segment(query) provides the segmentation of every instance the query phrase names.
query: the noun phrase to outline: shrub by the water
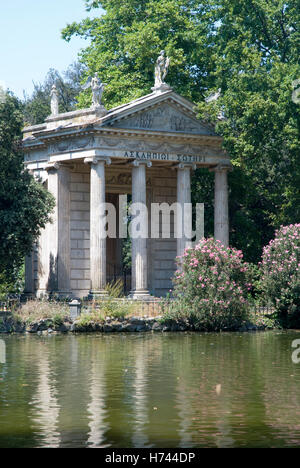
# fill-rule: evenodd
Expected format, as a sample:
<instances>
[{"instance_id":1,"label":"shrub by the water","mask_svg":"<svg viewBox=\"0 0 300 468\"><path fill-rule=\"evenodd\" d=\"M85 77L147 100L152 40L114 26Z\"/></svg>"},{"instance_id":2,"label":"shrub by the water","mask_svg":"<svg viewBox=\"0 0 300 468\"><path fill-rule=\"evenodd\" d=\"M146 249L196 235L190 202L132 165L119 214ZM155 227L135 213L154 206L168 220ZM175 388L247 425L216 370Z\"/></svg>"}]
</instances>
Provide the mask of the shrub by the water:
<instances>
[{"instance_id":1,"label":"shrub by the water","mask_svg":"<svg viewBox=\"0 0 300 468\"><path fill-rule=\"evenodd\" d=\"M295 225L283 226L275 232L275 238L264 248L263 253L261 267L261 285L265 301L273 305L276 312L277 318L282 326L287 327L300 327L300 276L299 272L300 266L300 256L299 252L300 246L300 223Z\"/></svg>"},{"instance_id":2,"label":"shrub by the water","mask_svg":"<svg viewBox=\"0 0 300 468\"><path fill-rule=\"evenodd\" d=\"M248 294L251 287L249 280L249 265L243 261L243 255L241 251L231 248L224 247L220 242L210 238L201 240L195 248L187 248L182 257L178 257L178 268L174 280L174 300L170 307L169 318L187 320L198 330L212 331L223 330L233 330L239 328L248 318L249 305L248 300Z\"/></svg>"},{"instance_id":3,"label":"shrub by the water","mask_svg":"<svg viewBox=\"0 0 300 468\"><path fill-rule=\"evenodd\" d=\"M14 313L15 319L21 322L32 323L40 321L38 320L48 319L52 320L57 323L63 323L64 319L69 316L69 308L66 303L44 300L32 300L22 305L22 307Z\"/></svg>"}]
</instances>

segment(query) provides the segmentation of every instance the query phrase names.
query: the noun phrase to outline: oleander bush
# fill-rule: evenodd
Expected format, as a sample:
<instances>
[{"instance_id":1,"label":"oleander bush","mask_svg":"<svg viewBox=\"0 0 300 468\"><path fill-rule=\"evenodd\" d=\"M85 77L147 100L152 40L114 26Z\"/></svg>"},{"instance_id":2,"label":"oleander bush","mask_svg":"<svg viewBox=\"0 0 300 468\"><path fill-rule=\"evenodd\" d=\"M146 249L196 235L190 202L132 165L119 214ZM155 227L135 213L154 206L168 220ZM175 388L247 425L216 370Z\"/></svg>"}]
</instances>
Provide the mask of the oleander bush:
<instances>
[{"instance_id":1,"label":"oleander bush","mask_svg":"<svg viewBox=\"0 0 300 468\"><path fill-rule=\"evenodd\" d=\"M276 316L281 326L291 328L300 326L300 276L299 272L300 266L300 256L299 252L300 246L300 224L293 224L295 225L283 226L275 232L275 238L264 248L263 252L262 261L260 265L261 271L261 288L264 300L273 306L275 310Z\"/></svg>"},{"instance_id":2,"label":"oleander bush","mask_svg":"<svg viewBox=\"0 0 300 468\"><path fill-rule=\"evenodd\" d=\"M211 238L202 240L195 248L186 249L182 257L177 257L178 267L174 280L173 300L168 307L168 318L187 321L196 329L205 331L234 330L239 328L249 319L249 292L252 286L249 277L249 265L244 261L242 252L233 248L226 248L219 242Z\"/></svg>"}]
</instances>

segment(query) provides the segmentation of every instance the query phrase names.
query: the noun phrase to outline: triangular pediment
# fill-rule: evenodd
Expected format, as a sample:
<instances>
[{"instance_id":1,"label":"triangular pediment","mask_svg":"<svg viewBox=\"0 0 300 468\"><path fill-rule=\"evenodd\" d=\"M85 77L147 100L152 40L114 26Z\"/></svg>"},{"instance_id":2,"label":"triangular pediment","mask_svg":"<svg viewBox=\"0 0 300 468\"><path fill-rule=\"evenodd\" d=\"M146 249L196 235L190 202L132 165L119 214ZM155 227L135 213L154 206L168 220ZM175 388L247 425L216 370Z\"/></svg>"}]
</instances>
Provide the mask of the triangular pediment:
<instances>
[{"instance_id":1,"label":"triangular pediment","mask_svg":"<svg viewBox=\"0 0 300 468\"><path fill-rule=\"evenodd\" d=\"M145 130L186 134L203 135L216 135L210 126L204 124L198 120L191 104L185 106L186 99L181 103L172 99L169 94L168 99L156 99L155 103L151 102L151 99L145 100L144 105L142 101L138 100L135 106L133 102L126 110L126 106L120 108L120 110L116 109L111 115L107 115L104 125L114 128L138 130Z\"/></svg>"}]
</instances>

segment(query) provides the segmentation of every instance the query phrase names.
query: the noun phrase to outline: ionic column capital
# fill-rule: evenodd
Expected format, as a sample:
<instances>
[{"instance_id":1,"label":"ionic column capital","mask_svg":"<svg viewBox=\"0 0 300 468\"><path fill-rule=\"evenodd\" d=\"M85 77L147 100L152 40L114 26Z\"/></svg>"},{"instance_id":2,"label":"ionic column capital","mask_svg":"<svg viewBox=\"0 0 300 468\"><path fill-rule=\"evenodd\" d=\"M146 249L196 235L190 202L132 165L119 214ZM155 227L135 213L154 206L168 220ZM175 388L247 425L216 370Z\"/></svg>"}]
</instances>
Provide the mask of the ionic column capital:
<instances>
[{"instance_id":1,"label":"ionic column capital","mask_svg":"<svg viewBox=\"0 0 300 468\"><path fill-rule=\"evenodd\" d=\"M65 164L61 162L53 161L49 161L45 168L46 173L47 172L52 171L57 171L60 169L71 169L72 167L71 165Z\"/></svg>"},{"instance_id":2,"label":"ionic column capital","mask_svg":"<svg viewBox=\"0 0 300 468\"><path fill-rule=\"evenodd\" d=\"M226 161L221 161L218 165L214 167L209 169L210 172L232 172L233 170L233 169L232 165L230 161L224 160Z\"/></svg>"},{"instance_id":3,"label":"ionic column capital","mask_svg":"<svg viewBox=\"0 0 300 468\"><path fill-rule=\"evenodd\" d=\"M111 165L111 158L107 157L96 157L92 156L84 159L84 162L85 164L96 165L100 163L103 163L107 165Z\"/></svg>"},{"instance_id":4,"label":"ionic column capital","mask_svg":"<svg viewBox=\"0 0 300 468\"><path fill-rule=\"evenodd\" d=\"M56 162L50 162L46 165L45 169L47 172L52 171L57 171L60 167L60 163Z\"/></svg>"},{"instance_id":5,"label":"ionic column capital","mask_svg":"<svg viewBox=\"0 0 300 468\"><path fill-rule=\"evenodd\" d=\"M149 168L153 167L152 166L152 162L151 161L135 160L132 163L132 164L134 167L138 167L144 165L148 167Z\"/></svg>"},{"instance_id":6,"label":"ionic column capital","mask_svg":"<svg viewBox=\"0 0 300 468\"><path fill-rule=\"evenodd\" d=\"M174 168L182 170L185 169L195 170L197 169L197 165L193 163L186 163L182 162L180 163Z\"/></svg>"}]
</instances>

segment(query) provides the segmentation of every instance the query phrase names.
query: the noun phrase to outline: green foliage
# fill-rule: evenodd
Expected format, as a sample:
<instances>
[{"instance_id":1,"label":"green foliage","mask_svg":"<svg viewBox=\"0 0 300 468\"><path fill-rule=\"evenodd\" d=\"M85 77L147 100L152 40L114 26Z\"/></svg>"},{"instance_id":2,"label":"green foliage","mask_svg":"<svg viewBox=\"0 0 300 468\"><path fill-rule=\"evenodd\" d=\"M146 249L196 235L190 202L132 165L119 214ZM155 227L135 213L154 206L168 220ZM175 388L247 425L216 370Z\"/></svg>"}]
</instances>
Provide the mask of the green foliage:
<instances>
[{"instance_id":1,"label":"green foliage","mask_svg":"<svg viewBox=\"0 0 300 468\"><path fill-rule=\"evenodd\" d=\"M252 287L249 281L248 266L243 260L242 252L234 249L226 248L212 239L203 239L195 248L186 249L182 257L178 257L178 269L175 275L174 284L174 300L170 305L170 312L173 318L187 320L194 325L197 330L214 331L227 329L231 330L240 327L248 317L249 308L248 293Z\"/></svg>"},{"instance_id":2,"label":"green foliage","mask_svg":"<svg viewBox=\"0 0 300 468\"><path fill-rule=\"evenodd\" d=\"M85 312L80 315L80 317L76 320L78 326L83 328L87 327L91 325L91 323L95 323L102 322L102 317L101 317L97 314L95 312L91 313Z\"/></svg>"},{"instance_id":3,"label":"green foliage","mask_svg":"<svg viewBox=\"0 0 300 468\"><path fill-rule=\"evenodd\" d=\"M105 289L106 292L109 298L112 299L120 298L124 296L124 283L122 279L118 279L117 281L106 284Z\"/></svg>"},{"instance_id":4,"label":"green foliage","mask_svg":"<svg viewBox=\"0 0 300 468\"><path fill-rule=\"evenodd\" d=\"M132 240L129 236L125 239L123 239L122 244L122 260L123 270L126 271L130 271L130 270L132 266Z\"/></svg>"},{"instance_id":5,"label":"green foliage","mask_svg":"<svg viewBox=\"0 0 300 468\"><path fill-rule=\"evenodd\" d=\"M247 1L221 0L210 0L209 3L214 11L214 43L213 48L216 60L216 68L214 72L214 89L222 88L221 98L215 103L199 103L199 117L216 124L216 129L224 138L224 146L232 158L234 170L229 179L230 185L231 244L244 250L247 260L258 261L262 248L273 236L274 230L284 223L298 222L300 214L299 191L300 176L299 153L300 121L300 107L292 101L292 81L300 77L299 50L300 39L298 28L300 18L299 1L293 0L287 3L281 0L267 2L263 0ZM226 118L220 122L217 117L221 111ZM199 186L201 191L201 180Z\"/></svg>"},{"instance_id":6,"label":"green foliage","mask_svg":"<svg viewBox=\"0 0 300 468\"><path fill-rule=\"evenodd\" d=\"M23 162L24 157L21 144L23 120L21 103L13 95L7 94L6 99L0 103L0 276L1 282L6 284L9 292L9 285L14 283L18 280L19 272L24 260L24 256L30 252L34 242L38 239L41 230L50 219L49 214L54 206L54 200L47 190L39 183L24 169Z\"/></svg>"},{"instance_id":7,"label":"green foliage","mask_svg":"<svg viewBox=\"0 0 300 468\"><path fill-rule=\"evenodd\" d=\"M27 324L40 322L38 321L43 320L49 320L49 325L54 324L58 326L64 322L65 318L69 316L69 310L68 305L54 302L50 302L46 300L35 300L33 301L29 301L22 305L21 309L14 312L14 319L22 323L27 323Z\"/></svg>"},{"instance_id":8,"label":"green foliage","mask_svg":"<svg viewBox=\"0 0 300 468\"><path fill-rule=\"evenodd\" d=\"M273 314L255 313L251 312L249 318L249 322L253 325L254 325L259 329L280 329L282 328L279 322L276 317L275 318Z\"/></svg>"},{"instance_id":9,"label":"green foliage","mask_svg":"<svg viewBox=\"0 0 300 468\"><path fill-rule=\"evenodd\" d=\"M134 309L134 307L128 300L124 299L125 300L119 300L109 299L103 301L100 306L101 314L104 318L108 317L117 319L120 318L124 318L132 313Z\"/></svg>"},{"instance_id":10,"label":"green foliage","mask_svg":"<svg viewBox=\"0 0 300 468\"><path fill-rule=\"evenodd\" d=\"M91 41L91 45L81 52L81 60L88 68L87 75L98 71L103 82L108 84L104 96L104 104L109 108L149 93L154 83L154 65L160 51L164 48L171 59L168 81L176 86L177 91L197 101L201 95L201 91L205 88L210 53L204 46L207 30L207 25L199 21L203 8L195 0L143 0L110 0L112 1L86 2L90 8L96 8L103 7L107 13L99 18L92 19L88 18L80 23L72 23L63 30L62 37L69 41L74 34L87 38ZM79 101L81 106L86 107L91 103L90 91L81 94Z\"/></svg>"},{"instance_id":11,"label":"green foliage","mask_svg":"<svg viewBox=\"0 0 300 468\"><path fill-rule=\"evenodd\" d=\"M110 298L99 300L94 302L90 311L84 311L81 315L77 320L79 326L85 327L93 323L100 324L104 323L107 317L109 317L112 319L119 319L124 318L132 314L135 310L135 306L127 300L118 299Z\"/></svg>"},{"instance_id":12,"label":"green foliage","mask_svg":"<svg viewBox=\"0 0 300 468\"><path fill-rule=\"evenodd\" d=\"M126 238L122 240L122 262L123 270L126 271L130 271L132 266L132 240L130 235L130 231L129 227L132 220L132 216L130 211L130 207L132 202L132 196L128 194L128 201L126 209L127 213L126 212L127 220L127 234L128 234Z\"/></svg>"},{"instance_id":13,"label":"green foliage","mask_svg":"<svg viewBox=\"0 0 300 468\"><path fill-rule=\"evenodd\" d=\"M124 284L122 278L114 282L107 284L105 289L108 296L94 301L93 311L101 320L105 320L106 317L117 318L123 318L132 313L134 309L133 305L128 301L126 299L122 300L124 296Z\"/></svg>"},{"instance_id":14,"label":"green foliage","mask_svg":"<svg viewBox=\"0 0 300 468\"><path fill-rule=\"evenodd\" d=\"M278 320L283 327L300 327L300 224L282 227L276 231L275 239L273 240L264 248L261 269L262 276L261 281L261 289L266 301L268 301L274 306Z\"/></svg>"},{"instance_id":15,"label":"green foliage","mask_svg":"<svg viewBox=\"0 0 300 468\"><path fill-rule=\"evenodd\" d=\"M13 267L10 275L8 277L5 271L0 272L0 300L5 302L10 295L20 294L24 290L25 278L25 266L23 263L20 268L17 264L15 267Z\"/></svg>"},{"instance_id":16,"label":"green foliage","mask_svg":"<svg viewBox=\"0 0 300 468\"><path fill-rule=\"evenodd\" d=\"M274 235L274 231L279 225L299 222L299 192L300 174L299 153L300 105L292 102L292 81L300 77L299 52L300 40L299 31L300 15L299 0L275 0L271 2L264 0L205 0L199 3L193 0L116 0L90 1L86 0L87 10L104 7L105 15L71 24L63 30L63 37L69 41L74 34L90 39L90 46L81 52L80 60L87 68L85 77L97 71L108 85L104 94L104 103L109 108L149 93L153 84L154 63L161 49L165 49L171 60L168 82L177 92L199 104L198 109L200 118L216 124L217 130L224 138L224 145L232 158L235 171L229 176L230 200L231 245L243 250L248 261L257 262L261 256L262 248ZM194 201L206 202L206 236L213 235L212 218L213 176L200 169L195 175L193 183ZM221 97L216 103L204 104L204 97L219 88L222 92ZM79 96L79 105L86 108L91 102L91 91L86 91ZM221 110L226 119L221 122L218 118Z\"/></svg>"},{"instance_id":17,"label":"green foliage","mask_svg":"<svg viewBox=\"0 0 300 468\"><path fill-rule=\"evenodd\" d=\"M59 94L60 112L62 113L71 111L75 109L77 104L77 97L81 91L81 87L80 83L82 78L84 68L82 64L78 63L73 63L62 75L56 70L50 69L45 79L44 83L34 83L34 90L32 96L24 96L24 120L27 125L33 125L43 123L50 114L51 113L50 104L50 95L52 87L55 83Z\"/></svg>"}]
</instances>

